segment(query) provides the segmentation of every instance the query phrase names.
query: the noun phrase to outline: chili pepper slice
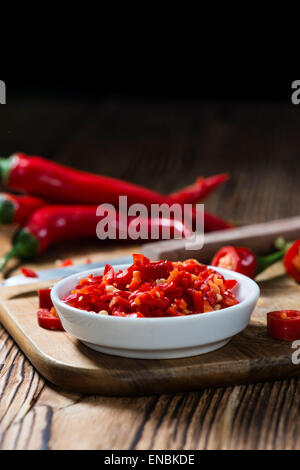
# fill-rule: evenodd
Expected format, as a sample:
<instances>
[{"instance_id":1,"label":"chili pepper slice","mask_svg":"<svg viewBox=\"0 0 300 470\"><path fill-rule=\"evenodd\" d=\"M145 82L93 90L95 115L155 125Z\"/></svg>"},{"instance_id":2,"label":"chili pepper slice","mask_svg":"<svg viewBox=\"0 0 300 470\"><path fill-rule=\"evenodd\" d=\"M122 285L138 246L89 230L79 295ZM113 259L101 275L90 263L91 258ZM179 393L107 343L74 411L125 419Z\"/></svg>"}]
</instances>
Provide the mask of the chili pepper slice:
<instances>
[{"instance_id":1,"label":"chili pepper slice","mask_svg":"<svg viewBox=\"0 0 300 470\"><path fill-rule=\"evenodd\" d=\"M218 267L231 270L245 275L251 278L255 277L257 270L257 266L258 264L256 255L250 250L246 248L240 247L227 246L220 249L215 256L212 261L212 266Z\"/></svg>"},{"instance_id":2,"label":"chili pepper slice","mask_svg":"<svg viewBox=\"0 0 300 470\"><path fill-rule=\"evenodd\" d=\"M40 327L50 330L59 330L64 331L61 321L57 315L57 314L54 308L51 308L51 310L46 309L42 309L37 312L38 323Z\"/></svg>"},{"instance_id":3,"label":"chili pepper slice","mask_svg":"<svg viewBox=\"0 0 300 470\"><path fill-rule=\"evenodd\" d=\"M35 278L39 277L38 276L38 275L34 270L23 267L21 269L22 274L26 277Z\"/></svg>"},{"instance_id":4,"label":"chili pepper slice","mask_svg":"<svg viewBox=\"0 0 300 470\"><path fill-rule=\"evenodd\" d=\"M52 310L50 309L54 306L53 305L51 298L51 289L42 289L38 291L39 303L39 308L41 309L45 309Z\"/></svg>"},{"instance_id":5,"label":"chili pepper slice","mask_svg":"<svg viewBox=\"0 0 300 470\"><path fill-rule=\"evenodd\" d=\"M287 252L285 255L284 260L284 265L287 273L299 283L300 283L300 240L297 240Z\"/></svg>"},{"instance_id":6,"label":"chili pepper slice","mask_svg":"<svg viewBox=\"0 0 300 470\"><path fill-rule=\"evenodd\" d=\"M230 270L243 274L251 278L253 278L278 261L282 260L288 247L288 244L284 242L281 247L282 249L270 255L263 257L256 256L250 249L243 247L226 246L219 250L211 262L212 266L214 266Z\"/></svg>"},{"instance_id":7,"label":"chili pepper slice","mask_svg":"<svg viewBox=\"0 0 300 470\"><path fill-rule=\"evenodd\" d=\"M286 310L281 311L271 312L267 314L267 324L268 334L275 339L283 341L295 341L300 339L300 311Z\"/></svg>"}]
</instances>

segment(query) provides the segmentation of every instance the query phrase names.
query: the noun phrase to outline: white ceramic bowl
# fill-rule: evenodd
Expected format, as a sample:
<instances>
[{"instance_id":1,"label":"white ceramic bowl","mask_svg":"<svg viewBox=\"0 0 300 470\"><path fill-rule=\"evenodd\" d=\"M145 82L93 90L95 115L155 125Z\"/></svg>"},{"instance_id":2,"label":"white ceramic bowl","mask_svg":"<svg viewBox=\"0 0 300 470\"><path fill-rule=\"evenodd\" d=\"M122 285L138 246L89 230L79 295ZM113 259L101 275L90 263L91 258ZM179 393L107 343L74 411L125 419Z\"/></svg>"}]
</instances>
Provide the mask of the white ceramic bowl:
<instances>
[{"instance_id":1,"label":"white ceramic bowl","mask_svg":"<svg viewBox=\"0 0 300 470\"><path fill-rule=\"evenodd\" d=\"M218 268L212 268L224 275L224 279L234 279L238 281L239 285L235 292L240 304L223 310L184 317L158 318L140 318L134 319L100 315L74 308L61 301L78 283L80 279L92 274L99 275L103 274L103 268L92 271L88 271L65 278L55 285L51 293L51 298L66 331L94 350L112 355L140 359L165 359L191 357L217 350L224 346L236 335L244 330L248 325L253 311L259 298L260 292L258 285L250 279L238 273ZM124 269L129 266L116 266L115 270Z\"/></svg>"}]
</instances>

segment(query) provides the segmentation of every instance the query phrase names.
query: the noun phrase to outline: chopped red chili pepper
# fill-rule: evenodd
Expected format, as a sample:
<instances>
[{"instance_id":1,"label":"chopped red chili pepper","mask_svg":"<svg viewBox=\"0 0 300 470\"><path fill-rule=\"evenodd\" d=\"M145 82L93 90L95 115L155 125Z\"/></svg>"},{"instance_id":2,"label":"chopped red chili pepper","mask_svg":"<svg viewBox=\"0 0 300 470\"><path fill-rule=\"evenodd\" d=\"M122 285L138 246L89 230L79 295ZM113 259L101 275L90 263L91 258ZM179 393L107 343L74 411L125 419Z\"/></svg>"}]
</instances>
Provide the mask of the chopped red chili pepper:
<instances>
[{"instance_id":1,"label":"chopped red chili pepper","mask_svg":"<svg viewBox=\"0 0 300 470\"><path fill-rule=\"evenodd\" d=\"M69 259L66 260L62 262L61 263L59 267L63 267L72 266L74 264L73 260L69 258Z\"/></svg>"},{"instance_id":2,"label":"chopped red chili pepper","mask_svg":"<svg viewBox=\"0 0 300 470\"><path fill-rule=\"evenodd\" d=\"M235 280L226 280L224 284L225 285L225 289L228 290L233 290L238 284L239 283Z\"/></svg>"},{"instance_id":3,"label":"chopped red chili pepper","mask_svg":"<svg viewBox=\"0 0 300 470\"><path fill-rule=\"evenodd\" d=\"M111 266L106 266L103 276L90 276L81 280L75 288L63 301L74 307L96 313L100 313L104 311L110 315L133 318L152 317L181 316L204 313L227 308L239 303L231 291L237 284L236 281L228 281L220 274L194 260L189 260L182 262L176 262L164 261L152 262L142 255L133 255L133 264L125 270L115 273Z\"/></svg>"},{"instance_id":4,"label":"chopped red chili pepper","mask_svg":"<svg viewBox=\"0 0 300 470\"><path fill-rule=\"evenodd\" d=\"M54 306L53 305L51 298L51 289L42 289L38 291L39 303L39 308L41 309L45 309L52 310L50 309Z\"/></svg>"},{"instance_id":5,"label":"chopped red chili pepper","mask_svg":"<svg viewBox=\"0 0 300 470\"><path fill-rule=\"evenodd\" d=\"M49 309L42 309L37 312L38 323L40 327L51 330L64 330L61 321L58 316L53 306L49 312Z\"/></svg>"},{"instance_id":6,"label":"chopped red chili pepper","mask_svg":"<svg viewBox=\"0 0 300 470\"><path fill-rule=\"evenodd\" d=\"M21 270L22 274L26 277L34 278L38 278L38 274L33 270L26 268L22 267Z\"/></svg>"},{"instance_id":7,"label":"chopped red chili pepper","mask_svg":"<svg viewBox=\"0 0 300 470\"><path fill-rule=\"evenodd\" d=\"M272 337L279 340L284 341L295 341L300 339L300 311L292 311L286 310L282 311L272 312L267 315L268 330L268 334Z\"/></svg>"}]
</instances>

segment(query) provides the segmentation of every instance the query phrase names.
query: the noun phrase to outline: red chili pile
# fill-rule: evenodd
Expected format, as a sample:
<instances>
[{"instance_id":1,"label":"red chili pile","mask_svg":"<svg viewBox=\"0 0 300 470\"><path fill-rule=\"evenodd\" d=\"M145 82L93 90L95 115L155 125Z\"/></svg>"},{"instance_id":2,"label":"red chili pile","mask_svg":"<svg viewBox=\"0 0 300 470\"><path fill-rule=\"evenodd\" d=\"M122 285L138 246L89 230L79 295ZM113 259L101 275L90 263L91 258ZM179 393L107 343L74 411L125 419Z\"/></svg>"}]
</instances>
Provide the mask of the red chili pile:
<instances>
[{"instance_id":1,"label":"red chili pile","mask_svg":"<svg viewBox=\"0 0 300 470\"><path fill-rule=\"evenodd\" d=\"M193 315L225 309L239 303L232 291L237 286L237 282L233 280L225 280L222 275L195 260L189 260L182 262L176 262L164 261L152 262L142 255L133 255L133 265L123 271L115 272L112 266L107 265L102 276L90 276L81 280L69 296L62 300L68 305L97 314L136 318L145 317L172 317Z\"/></svg>"}]
</instances>

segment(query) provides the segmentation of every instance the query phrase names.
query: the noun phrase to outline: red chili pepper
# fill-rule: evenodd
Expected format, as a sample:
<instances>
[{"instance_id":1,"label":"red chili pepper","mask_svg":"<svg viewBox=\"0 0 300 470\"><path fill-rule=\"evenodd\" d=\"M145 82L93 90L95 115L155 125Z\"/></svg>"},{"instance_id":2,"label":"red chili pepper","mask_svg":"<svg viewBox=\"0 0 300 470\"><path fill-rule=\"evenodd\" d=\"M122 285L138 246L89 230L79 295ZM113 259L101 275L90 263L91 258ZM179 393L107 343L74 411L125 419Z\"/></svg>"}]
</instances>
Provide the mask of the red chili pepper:
<instances>
[{"instance_id":1,"label":"red chili pepper","mask_svg":"<svg viewBox=\"0 0 300 470\"><path fill-rule=\"evenodd\" d=\"M212 260L211 265L214 266L230 270L243 274L251 278L253 278L275 263L283 258L286 251L286 247L283 249L265 257L257 257L250 249L242 247L227 246L220 249Z\"/></svg>"},{"instance_id":2,"label":"red chili pepper","mask_svg":"<svg viewBox=\"0 0 300 470\"><path fill-rule=\"evenodd\" d=\"M51 297L51 289L42 289L38 291L39 303L39 308L41 309L45 309L52 310L50 309L54 306L53 305Z\"/></svg>"},{"instance_id":3,"label":"red chili pepper","mask_svg":"<svg viewBox=\"0 0 300 470\"><path fill-rule=\"evenodd\" d=\"M84 172L70 168L40 157L34 156L30 157L21 153L17 153L9 158L0 160L0 172L2 175L2 181L11 189L24 191L33 195L44 197L52 202L71 203L99 204L103 202L109 203L117 205L119 195L127 195L129 204L138 203L143 203L148 207L152 204L156 203L160 204L165 202L168 198L148 189L129 183L120 180Z\"/></svg>"},{"instance_id":4,"label":"red chili pepper","mask_svg":"<svg viewBox=\"0 0 300 470\"><path fill-rule=\"evenodd\" d=\"M31 278L38 278L38 277L37 273L33 270L23 267L21 269L21 274L22 272L23 276Z\"/></svg>"},{"instance_id":5,"label":"red chili pepper","mask_svg":"<svg viewBox=\"0 0 300 470\"><path fill-rule=\"evenodd\" d=\"M239 283L235 280L225 280L224 285L225 285L225 289L228 290L234 290L234 289L238 284Z\"/></svg>"},{"instance_id":6,"label":"red chili pepper","mask_svg":"<svg viewBox=\"0 0 300 470\"><path fill-rule=\"evenodd\" d=\"M21 153L17 153L6 159L0 159L0 175L4 184L14 190L21 190L36 196L44 197L45 199L53 202L68 203L93 204L108 203L118 206L119 202L119 196L127 196L127 202L129 206L136 203L143 203L148 209L153 204L167 204L170 206L176 202L176 198L161 195L146 188L116 179L92 174L76 170L63 166L40 157L29 157ZM205 222L205 231L222 230L231 227L231 225L216 217L207 214Z\"/></svg>"},{"instance_id":7,"label":"red chili pepper","mask_svg":"<svg viewBox=\"0 0 300 470\"><path fill-rule=\"evenodd\" d=\"M42 309L37 312L38 323L40 327L50 330L59 330L64 331L61 321L57 315L57 314L54 308L51 308L51 310L46 309Z\"/></svg>"},{"instance_id":8,"label":"red chili pepper","mask_svg":"<svg viewBox=\"0 0 300 470\"><path fill-rule=\"evenodd\" d=\"M204 224L205 232L207 233L215 231L218 231L225 230L233 228L231 224L215 215L205 212L204 215Z\"/></svg>"},{"instance_id":9,"label":"red chili pepper","mask_svg":"<svg viewBox=\"0 0 300 470\"><path fill-rule=\"evenodd\" d=\"M220 249L215 256L212 261L212 266L218 267L231 270L245 275L251 278L255 277L257 270L257 258L254 253L246 248L236 248L232 246L227 246Z\"/></svg>"},{"instance_id":10,"label":"red chili pepper","mask_svg":"<svg viewBox=\"0 0 300 470\"><path fill-rule=\"evenodd\" d=\"M151 204L174 203L173 198L169 198L146 188L120 180L93 174L73 169L56 163L40 157L34 156L30 157L21 153L17 153L9 158L0 160L0 173L2 176L2 180L10 189L24 191L33 195L44 197L52 202L71 203L99 204L103 202L110 203L117 206L119 202L119 195L128 196L128 204L143 203L149 208Z\"/></svg>"},{"instance_id":11,"label":"red chili pepper","mask_svg":"<svg viewBox=\"0 0 300 470\"><path fill-rule=\"evenodd\" d=\"M66 260L62 262L61 263L59 266L59 267L63 267L72 266L74 264L73 260L69 258L69 259Z\"/></svg>"},{"instance_id":12,"label":"red chili pepper","mask_svg":"<svg viewBox=\"0 0 300 470\"><path fill-rule=\"evenodd\" d=\"M46 205L46 202L36 197L30 196L19 196L6 193L0 193L0 224L23 224L35 210L41 207Z\"/></svg>"},{"instance_id":13,"label":"red chili pepper","mask_svg":"<svg viewBox=\"0 0 300 470\"><path fill-rule=\"evenodd\" d=\"M267 315L267 322L268 334L272 337L279 340L284 341L295 341L300 339L300 311L292 311L286 310L282 311L272 312Z\"/></svg>"},{"instance_id":14,"label":"red chili pepper","mask_svg":"<svg viewBox=\"0 0 300 470\"><path fill-rule=\"evenodd\" d=\"M0 265L3 270L9 259L13 258L28 259L46 250L49 245L62 241L90 237L96 237L96 229L99 222L103 217L96 216L97 206L47 206L34 212L23 228L15 235L13 249L1 260ZM184 226L180 221L167 219L153 219L141 219L141 225L147 226L148 230L149 239L151 239L151 234L156 227L158 238L162 237L162 231L163 227L170 227L170 237L173 238L175 233L186 235L190 233L190 229ZM130 240L128 236L128 230L129 224L136 218L132 217L128 217L128 225L124 224L117 214L117 218L115 222L115 210L111 212L112 222L116 227L116 238Z\"/></svg>"},{"instance_id":15,"label":"red chili pepper","mask_svg":"<svg viewBox=\"0 0 300 470\"><path fill-rule=\"evenodd\" d=\"M209 195L220 185L228 180L229 176L226 174L221 174L205 178L198 178L196 183L175 193L171 194L171 196L176 202L180 202L182 204L191 204L196 203L202 200Z\"/></svg>"},{"instance_id":16,"label":"red chili pepper","mask_svg":"<svg viewBox=\"0 0 300 470\"><path fill-rule=\"evenodd\" d=\"M194 260L187 260L183 262L158 261L153 263L143 255L133 255L133 264L125 270L115 273L113 267L107 265L102 276L91 276L81 279L79 283L63 301L74 307L96 313L103 313L114 316L139 318L146 317L160 317L192 315L215 311L237 305L238 301L232 292L228 289L229 285L222 275Z\"/></svg>"},{"instance_id":17,"label":"red chili pepper","mask_svg":"<svg viewBox=\"0 0 300 470\"><path fill-rule=\"evenodd\" d=\"M297 240L291 247L287 252L285 255L284 260L284 265L287 273L299 283L300 283L300 240Z\"/></svg>"},{"instance_id":18,"label":"red chili pepper","mask_svg":"<svg viewBox=\"0 0 300 470\"><path fill-rule=\"evenodd\" d=\"M144 318L144 315L142 313L138 312L131 314L126 314L126 317L129 318Z\"/></svg>"}]
</instances>

